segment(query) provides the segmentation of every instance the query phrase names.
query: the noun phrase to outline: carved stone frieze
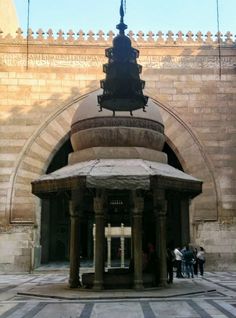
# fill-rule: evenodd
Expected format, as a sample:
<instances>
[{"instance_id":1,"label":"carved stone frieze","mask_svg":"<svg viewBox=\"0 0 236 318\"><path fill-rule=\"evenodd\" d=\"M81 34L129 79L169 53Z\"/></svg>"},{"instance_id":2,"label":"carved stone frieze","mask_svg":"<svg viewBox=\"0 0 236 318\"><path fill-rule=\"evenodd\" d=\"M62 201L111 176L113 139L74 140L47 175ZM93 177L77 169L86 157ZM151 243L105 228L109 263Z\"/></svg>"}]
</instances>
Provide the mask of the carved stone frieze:
<instances>
[{"instance_id":1,"label":"carved stone frieze","mask_svg":"<svg viewBox=\"0 0 236 318\"><path fill-rule=\"evenodd\" d=\"M140 56L139 62L143 67L147 68L170 69L207 69L215 69L219 64L219 60L218 56ZM221 57L221 68L232 68L236 61L236 57Z\"/></svg>"},{"instance_id":2,"label":"carved stone frieze","mask_svg":"<svg viewBox=\"0 0 236 318\"><path fill-rule=\"evenodd\" d=\"M28 65L31 67L74 67L79 68L100 67L107 60L103 57L99 57L95 55L78 55L56 54L28 54ZM9 66L26 66L27 58L26 54L8 54L0 53L0 65Z\"/></svg>"},{"instance_id":3,"label":"carved stone frieze","mask_svg":"<svg viewBox=\"0 0 236 318\"><path fill-rule=\"evenodd\" d=\"M190 69L214 69L218 67L219 61L218 56L165 56L141 55L138 62L145 68L154 69L181 69L185 68ZM101 68L101 65L105 63L106 59L102 56L93 55L51 54L28 54L28 63L29 67L55 67L62 68L66 67L83 69L90 68ZM16 53L8 54L0 53L0 66L24 67L27 63L27 58L26 54ZM221 66L226 69L233 68L236 63L236 57L234 56L221 57Z\"/></svg>"}]
</instances>

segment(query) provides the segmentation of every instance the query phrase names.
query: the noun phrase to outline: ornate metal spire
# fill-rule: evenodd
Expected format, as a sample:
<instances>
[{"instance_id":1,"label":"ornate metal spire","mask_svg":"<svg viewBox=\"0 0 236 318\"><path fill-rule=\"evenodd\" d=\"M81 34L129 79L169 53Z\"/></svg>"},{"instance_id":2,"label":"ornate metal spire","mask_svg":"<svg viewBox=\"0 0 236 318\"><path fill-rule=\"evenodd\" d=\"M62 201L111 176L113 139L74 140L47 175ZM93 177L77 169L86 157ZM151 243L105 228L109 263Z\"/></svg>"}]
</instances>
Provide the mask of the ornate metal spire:
<instances>
[{"instance_id":1,"label":"ornate metal spire","mask_svg":"<svg viewBox=\"0 0 236 318\"><path fill-rule=\"evenodd\" d=\"M125 24L124 23L124 13L123 0L121 0L120 11L120 23L115 27L120 31L119 34L124 34L124 30L127 29L127 25Z\"/></svg>"},{"instance_id":2,"label":"ornate metal spire","mask_svg":"<svg viewBox=\"0 0 236 318\"><path fill-rule=\"evenodd\" d=\"M98 96L98 103L100 106L100 111L103 108L112 110L114 115L116 111L128 111L132 114L132 110L143 108L144 111L149 97L143 95L143 89L145 85L144 81L140 80L139 74L141 73L142 69L141 65L138 65L136 60L139 55L139 50L132 48L130 38L126 36L124 32L127 26L124 22L124 15L123 0L121 0L120 13L120 22L117 26L119 33L113 40L113 47L106 49L105 54L108 59L108 63L103 65L103 70L107 78L101 81L101 87L103 90L103 94Z\"/></svg>"}]
</instances>

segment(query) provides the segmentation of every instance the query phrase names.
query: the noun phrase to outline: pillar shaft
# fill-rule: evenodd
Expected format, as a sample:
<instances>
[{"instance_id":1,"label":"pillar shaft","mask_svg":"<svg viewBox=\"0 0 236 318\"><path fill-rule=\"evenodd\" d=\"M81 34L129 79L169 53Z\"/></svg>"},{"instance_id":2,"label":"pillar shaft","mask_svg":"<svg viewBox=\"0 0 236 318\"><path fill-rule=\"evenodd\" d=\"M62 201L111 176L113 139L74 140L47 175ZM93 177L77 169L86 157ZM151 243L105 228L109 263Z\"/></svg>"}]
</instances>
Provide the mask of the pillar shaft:
<instances>
[{"instance_id":1,"label":"pillar shaft","mask_svg":"<svg viewBox=\"0 0 236 318\"><path fill-rule=\"evenodd\" d=\"M120 237L121 253L121 268L124 268L125 266L125 239L124 237Z\"/></svg>"},{"instance_id":2,"label":"pillar shaft","mask_svg":"<svg viewBox=\"0 0 236 318\"><path fill-rule=\"evenodd\" d=\"M135 194L133 194L133 206L134 204L133 213L133 220L132 224L133 228L132 235L133 233L133 246L134 268L134 289L139 290L143 289L143 280L142 269L143 265L142 262L143 258L142 243L142 213L143 211L144 201L142 197L139 197Z\"/></svg>"},{"instance_id":3,"label":"pillar shaft","mask_svg":"<svg viewBox=\"0 0 236 318\"><path fill-rule=\"evenodd\" d=\"M157 248L159 265L158 276L159 284L162 286L166 286L167 282L167 273L166 252L166 221L167 207L167 203L165 199L165 191L163 190L155 190L154 193L153 197L154 201L154 211L156 219L156 224L157 234L156 232L157 240Z\"/></svg>"},{"instance_id":4,"label":"pillar shaft","mask_svg":"<svg viewBox=\"0 0 236 318\"><path fill-rule=\"evenodd\" d=\"M94 283L94 287L93 285L94 290L101 290L103 289L103 285L104 263L104 245L105 241L104 226L104 196L98 196L94 198L94 203L95 221L96 225L95 234L96 239L95 248L95 270Z\"/></svg>"},{"instance_id":5,"label":"pillar shaft","mask_svg":"<svg viewBox=\"0 0 236 318\"><path fill-rule=\"evenodd\" d=\"M109 222L107 229L107 267L110 268L111 268L111 225Z\"/></svg>"},{"instance_id":6,"label":"pillar shaft","mask_svg":"<svg viewBox=\"0 0 236 318\"><path fill-rule=\"evenodd\" d=\"M79 274L79 265L80 267L79 253L79 212L77 208L71 200L70 205L70 221L71 225L70 242L70 267L69 280L69 284L70 288L76 288L80 285Z\"/></svg>"},{"instance_id":7,"label":"pillar shaft","mask_svg":"<svg viewBox=\"0 0 236 318\"><path fill-rule=\"evenodd\" d=\"M92 259L93 255L93 234L92 236L93 230L93 223L91 219L89 219L88 224L88 229L87 238L88 246L87 251L89 260L90 259Z\"/></svg>"},{"instance_id":8,"label":"pillar shaft","mask_svg":"<svg viewBox=\"0 0 236 318\"><path fill-rule=\"evenodd\" d=\"M107 267L110 268L111 268L111 238L109 238L111 237L107 238Z\"/></svg>"}]
</instances>

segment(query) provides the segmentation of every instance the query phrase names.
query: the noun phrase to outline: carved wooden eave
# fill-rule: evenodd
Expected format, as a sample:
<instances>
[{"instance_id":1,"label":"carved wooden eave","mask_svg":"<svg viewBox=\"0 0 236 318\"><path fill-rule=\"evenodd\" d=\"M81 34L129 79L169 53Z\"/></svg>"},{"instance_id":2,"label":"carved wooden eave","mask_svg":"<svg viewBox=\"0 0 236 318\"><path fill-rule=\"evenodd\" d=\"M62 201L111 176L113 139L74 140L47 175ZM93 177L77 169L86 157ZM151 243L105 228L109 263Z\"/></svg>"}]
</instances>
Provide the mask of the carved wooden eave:
<instances>
[{"instance_id":1,"label":"carved wooden eave","mask_svg":"<svg viewBox=\"0 0 236 318\"><path fill-rule=\"evenodd\" d=\"M164 189L168 190L173 191L177 194L177 193L182 195L183 196L188 196L189 198L193 198L198 195L202 192L202 183L204 182L199 181L198 183L197 181L178 179L173 177L153 176L155 177L151 177L151 188Z\"/></svg>"},{"instance_id":2,"label":"carved wooden eave","mask_svg":"<svg viewBox=\"0 0 236 318\"><path fill-rule=\"evenodd\" d=\"M129 190L134 190L138 189L145 190L149 190L153 188L159 188L178 191L187 195L192 198L202 192L202 181L199 180L167 164L139 159L100 159L98 160L92 160L78 163L64 167L47 175L43 175L38 179L32 182L32 193L40 197L54 193L78 189L82 187L106 189Z\"/></svg>"},{"instance_id":3,"label":"carved wooden eave","mask_svg":"<svg viewBox=\"0 0 236 318\"><path fill-rule=\"evenodd\" d=\"M37 180L32 182L32 193L41 198L48 198L51 196L57 196L58 194L65 193L69 193L73 190L85 188L86 186L86 178L85 176L81 176L77 175L79 176L74 176L62 178L61 179L49 180L39 181Z\"/></svg>"}]
</instances>

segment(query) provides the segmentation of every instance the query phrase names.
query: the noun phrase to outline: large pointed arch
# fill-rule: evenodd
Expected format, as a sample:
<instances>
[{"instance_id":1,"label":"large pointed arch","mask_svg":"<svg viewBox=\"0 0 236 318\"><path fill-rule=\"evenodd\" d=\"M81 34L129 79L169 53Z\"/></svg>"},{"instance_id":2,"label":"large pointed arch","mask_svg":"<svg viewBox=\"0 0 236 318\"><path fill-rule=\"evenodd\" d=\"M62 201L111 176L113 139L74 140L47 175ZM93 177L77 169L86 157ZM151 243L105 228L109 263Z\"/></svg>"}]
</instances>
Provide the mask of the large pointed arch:
<instances>
[{"instance_id":1,"label":"large pointed arch","mask_svg":"<svg viewBox=\"0 0 236 318\"><path fill-rule=\"evenodd\" d=\"M31 194L31 181L38 178L41 175L45 173L50 162L57 151L69 136L71 121L74 113L77 108L80 101L85 98L90 93L98 89L99 88L92 83L91 85L81 90L80 94L72 98L65 103L58 107L56 111L48 116L48 117L38 129L34 133L24 146L15 164L14 170L11 175L9 189L7 197L7 213L10 223L31 223L35 222L35 212L37 199Z\"/></svg>"},{"instance_id":2,"label":"large pointed arch","mask_svg":"<svg viewBox=\"0 0 236 318\"><path fill-rule=\"evenodd\" d=\"M192 209L192 222L205 221L203 220L212 221L217 220L218 216L220 190L213 172L214 170L211 162L205 151L202 143L196 132L188 124L182 120L181 116L168 105L160 101L154 90L149 90L148 93L159 107L161 113L165 128L166 141L175 153L185 172L194 176L203 181L203 193L194 199L194 203Z\"/></svg>"},{"instance_id":3,"label":"large pointed arch","mask_svg":"<svg viewBox=\"0 0 236 318\"><path fill-rule=\"evenodd\" d=\"M38 178L41 174L45 173L52 158L57 151L68 137L70 129L71 120L75 111L78 106L80 101L85 98L90 93L97 90L99 87L90 85L83 90L80 95L73 98L69 101L58 108L56 112L50 115L44 123L38 128L25 145L20 154L11 177L8 195L8 203L7 207L11 223L31 223L35 221L36 198L31 193L31 181ZM158 104L164 123L167 142L175 153L184 169L184 171L204 181L203 190L203 194L194 200L194 214L193 216L195 220L217 220L218 205L219 197L211 163L206 154L200 140L190 127L182 120L180 116L167 105L160 102L154 91L150 90L148 95Z\"/></svg>"}]
</instances>

